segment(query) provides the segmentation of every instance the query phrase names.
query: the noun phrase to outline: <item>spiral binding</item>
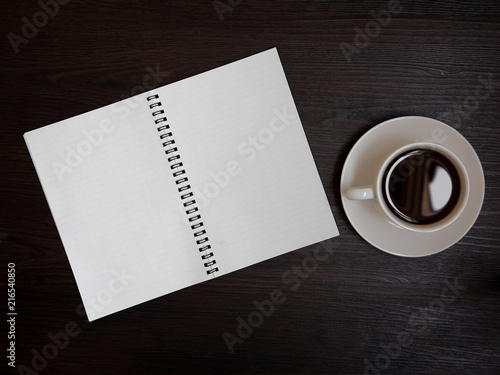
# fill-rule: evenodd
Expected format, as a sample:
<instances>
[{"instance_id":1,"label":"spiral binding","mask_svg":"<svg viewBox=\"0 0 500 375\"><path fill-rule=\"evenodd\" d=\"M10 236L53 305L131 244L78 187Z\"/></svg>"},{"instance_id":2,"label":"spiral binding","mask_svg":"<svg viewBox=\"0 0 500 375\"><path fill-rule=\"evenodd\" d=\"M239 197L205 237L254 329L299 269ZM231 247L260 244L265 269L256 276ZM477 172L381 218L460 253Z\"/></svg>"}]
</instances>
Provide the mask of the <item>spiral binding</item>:
<instances>
[{"instance_id":1,"label":"spiral binding","mask_svg":"<svg viewBox=\"0 0 500 375\"><path fill-rule=\"evenodd\" d=\"M218 267L215 267L216 262L214 258L214 253L210 251L211 247L201 216L194 197L194 192L189 184L189 180L184 169L180 154L171 130L169 125L158 94L155 94L147 97L147 102L156 101L149 104L155 124L158 126L159 137L165 150L170 167L184 208L197 245L203 261L204 267L209 269L205 272L209 275L219 271Z\"/></svg>"}]
</instances>

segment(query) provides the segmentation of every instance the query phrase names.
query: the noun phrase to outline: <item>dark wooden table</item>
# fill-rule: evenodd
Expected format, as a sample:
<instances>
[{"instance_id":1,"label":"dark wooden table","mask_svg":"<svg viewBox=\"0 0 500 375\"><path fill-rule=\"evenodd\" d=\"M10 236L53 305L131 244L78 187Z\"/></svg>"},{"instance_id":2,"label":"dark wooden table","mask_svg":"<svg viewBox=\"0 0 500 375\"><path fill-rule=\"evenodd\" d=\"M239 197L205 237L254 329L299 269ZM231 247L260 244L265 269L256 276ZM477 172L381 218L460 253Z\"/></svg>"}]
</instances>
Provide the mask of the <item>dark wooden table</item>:
<instances>
[{"instance_id":1,"label":"dark wooden table","mask_svg":"<svg viewBox=\"0 0 500 375\"><path fill-rule=\"evenodd\" d=\"M8 366L10 322L3 325L1 374L199 374L500 374L500 125L500 3L494 0L472 1L210 1L76 1L35 0L3 3L0 20L4 37L0 56L2 73L0 157L1 175L0 216L2 311L7 321L7 264L15 262L16 280L15 369ZM300 266L316 247L311 246L206 283L200 284L90 323L82 313L79 293L53 220L22 137L25 132L132 96L150 69L159 69L158 84L167 84L276 46L278 50L341 235L323 244L333 253L312 272L306 272L295 289L282 281L284 273ZM405 115L420 115L444 120L461 132L476 150L484 169L486 185L484 205L475 225L456 245L436 255L414 259L396 257L378 250L362 240L348 221L340 201L339 185L341 170L348 151L364 132L384 120ZM254 303L266 300L274 289L281 289L287 299L251 330L240 328L240 338L228 347L223 336L238 335L238 325L256 310ZM477 88L490 81L490 95L479 98ZM441 292L454 289L445 299Z\"/></svg>"}]
</instances>

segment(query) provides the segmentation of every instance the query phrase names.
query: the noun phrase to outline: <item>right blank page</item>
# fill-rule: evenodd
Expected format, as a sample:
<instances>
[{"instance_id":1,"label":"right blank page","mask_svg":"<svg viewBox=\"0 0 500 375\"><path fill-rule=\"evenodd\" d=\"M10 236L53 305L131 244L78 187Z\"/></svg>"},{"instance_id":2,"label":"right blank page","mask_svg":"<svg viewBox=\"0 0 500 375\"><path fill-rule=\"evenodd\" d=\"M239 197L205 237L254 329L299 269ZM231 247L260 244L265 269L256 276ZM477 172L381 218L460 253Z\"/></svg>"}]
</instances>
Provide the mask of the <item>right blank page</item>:
<instances>
[{"instance_id":1,"label":"right blank page","mask_svg":"<svg viewBox=\"0 0 500 375\"><path fill-rule=\"evenodd\" d=\"M159 93L197 201L219 270L217 276L251 265L270 258L338 235L338 231L299 118L276 49L273 49L161 88Z\"/></svg>"}]
</instances>

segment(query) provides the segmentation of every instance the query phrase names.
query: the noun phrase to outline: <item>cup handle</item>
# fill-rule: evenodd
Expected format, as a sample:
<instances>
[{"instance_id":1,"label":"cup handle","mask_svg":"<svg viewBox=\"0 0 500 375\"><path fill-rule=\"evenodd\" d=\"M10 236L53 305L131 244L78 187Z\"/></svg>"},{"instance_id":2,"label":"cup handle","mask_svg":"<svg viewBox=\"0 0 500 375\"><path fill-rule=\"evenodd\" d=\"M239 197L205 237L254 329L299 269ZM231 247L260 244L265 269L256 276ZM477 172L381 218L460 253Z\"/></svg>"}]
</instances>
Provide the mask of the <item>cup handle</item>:
<instances>
[{"instance_id":1,"label":"cup handle","mask_svg":"<svg viewBox=\"0 0 500 375\"><path fill-rule=\"evenodd\" d=\"M362 186L364 187L360 187L352 188L348 189L345 194L346 198L350 200L367 200L374 199L375 195L373 186Z\"/></svg>"}]
</instances>

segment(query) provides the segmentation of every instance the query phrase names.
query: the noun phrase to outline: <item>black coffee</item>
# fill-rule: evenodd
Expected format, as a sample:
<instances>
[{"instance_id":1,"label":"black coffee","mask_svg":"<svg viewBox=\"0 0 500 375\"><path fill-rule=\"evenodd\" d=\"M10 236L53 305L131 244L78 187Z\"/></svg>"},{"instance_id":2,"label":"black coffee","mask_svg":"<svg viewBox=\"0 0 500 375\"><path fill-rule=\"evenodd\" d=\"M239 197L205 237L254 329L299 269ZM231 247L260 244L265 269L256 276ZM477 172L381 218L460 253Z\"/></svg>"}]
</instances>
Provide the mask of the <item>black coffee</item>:
<instances>
[{"instance_id":1,"label":"black coffee","mask_svg":"<svg viewBox=\"0 0 500 375\"><path fill-rule=\"evenodd\" d=\"M452 212L458 201L460 194L460 178L456 168L451 161L439 152L427 149L415 149L404 153L396 157L387 168L383 180L383 188L384 198L391 211L405 221L415 224L431 224L443 219Z\"/></svg>"}]
</instances>

